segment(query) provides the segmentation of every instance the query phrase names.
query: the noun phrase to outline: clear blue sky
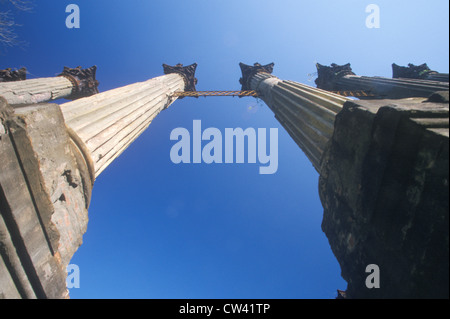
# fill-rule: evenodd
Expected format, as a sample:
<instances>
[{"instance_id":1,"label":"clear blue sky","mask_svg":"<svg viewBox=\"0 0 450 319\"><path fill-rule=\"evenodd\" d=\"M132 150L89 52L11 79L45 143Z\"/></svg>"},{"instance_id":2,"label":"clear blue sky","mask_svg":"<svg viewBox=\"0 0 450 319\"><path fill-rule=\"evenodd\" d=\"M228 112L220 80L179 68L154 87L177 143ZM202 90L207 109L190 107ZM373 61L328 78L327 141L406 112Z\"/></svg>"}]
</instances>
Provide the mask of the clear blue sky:
<instances>
[{"instance_id":1,"label":"clear blue sky","mask_svg":"<svg viewBox=\"0 0 450 319\"><path fill-rule=\"evenodd\" d=\"M89 225L82 244L71 262L81 267L81 288L70 290L71 298L335 298L337 289L346 289L346 283L340 276L340 268L321 229L322 209L318 194L318 175L302 152L280 125L266 106L253 98L217 97L179 100L157 117L146 132L100 175L95 184L89 214ZM391 64L426 63L434 70L448 72L449 3L445 0L423 1L352 0L278 1L249 0L241 1L181 1L95 0L48 1L38 0L32 13L17 13L18 34L27 44L20 48L11 48L0 56L0 68L27 66L30 78L52 76L61 72L64 66L98 66L99 90L103 91L162 75L162 64L197 63L198 90L240 90L238 63L275 63L274 74L280 78L312 85L316 62L323 64L351 62L355 74L391 77ZM193 119L201 119L203 127L230 128L279 128L279 168L275 175L258 175L258 164L173 164L170 160L170 132L178 126L192 130ZM65 7L71 3L79 4L81 12L81 29L67 29ZM365 7L372 2L380 7L381 28L367 29Z\"/></svg>"}]
</instances>

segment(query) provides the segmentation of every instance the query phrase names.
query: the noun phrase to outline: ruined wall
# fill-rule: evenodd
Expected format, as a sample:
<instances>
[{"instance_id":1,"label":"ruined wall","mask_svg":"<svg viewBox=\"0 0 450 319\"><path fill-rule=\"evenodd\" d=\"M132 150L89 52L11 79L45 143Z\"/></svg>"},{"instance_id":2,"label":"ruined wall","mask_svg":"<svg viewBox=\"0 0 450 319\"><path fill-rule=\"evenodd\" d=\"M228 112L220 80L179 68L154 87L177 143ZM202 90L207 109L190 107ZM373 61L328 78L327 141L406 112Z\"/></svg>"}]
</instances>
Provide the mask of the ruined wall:
<instances>
[{"instance_id":1,"label":"ruined wall","mask_svg":"<svg viewBox=\"0 0 450 319\"><path fill-rule=\"evenodd\" d=\"M428 100L424 99L357 101L346 102L342 111L337 115L333 136L322 158L319 190L324 209L322 228L328 238L332 250L340 264L343 278L348 282L346 294L348 298L449 298L449 194L449 109L448 92L436 94ZM377 264L380 270L380 288L367 289L365 282L368 275L365 271L368 264Z\"/></svg>"},{"instance_id":2,"label":"ruined wall","mask_svg":"<svg viewBox=\"0 0 450 319\"><path fill-rule=\"evenodd\" d=\"M92 184L87 163L84 156L67 131L60 108L55 104L41 104L13 109L0 97L0 209L1 213L0 224L0 298L64 298L69 297L65 282L67 265L82 241L82 237L87 227L87 211Z\"/></svg>"}]
</instances>

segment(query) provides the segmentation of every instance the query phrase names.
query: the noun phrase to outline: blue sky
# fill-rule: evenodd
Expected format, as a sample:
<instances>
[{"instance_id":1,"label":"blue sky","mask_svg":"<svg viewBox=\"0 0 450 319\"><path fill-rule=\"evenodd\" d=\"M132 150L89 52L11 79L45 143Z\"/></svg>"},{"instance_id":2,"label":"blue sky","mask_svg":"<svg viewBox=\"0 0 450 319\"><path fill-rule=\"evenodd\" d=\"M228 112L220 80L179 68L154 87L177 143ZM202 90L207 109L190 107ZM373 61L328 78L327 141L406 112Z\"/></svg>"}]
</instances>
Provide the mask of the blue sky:
<instances>
[{"instance_id":1,"label":"blue sky","mask_svg":"<svg viewBox=\"0 0 450 319\"><path fill-rule=\"evenodd\" d=\"M321 229L322 209L318 194L318 175L303 153L279 124L264 103L253 98L211 97L179 100L157 117L146 131L96 179L89 214L89 226L82 245L71 260L80 267L80 288L70 290L71 298L335 298L337 289L346 289L346 283L340 276L340 268ZM253 1L181 1L95 0L50 1L38 0L32 13L16 13L17 32L26 45L0 53L0 68L27 66L30 78L53 76L61 72L64 66L98 66L99 91L103 91L162 75L162 64L197 63L198 90L239 90L240 63L275 63L274 74L280 78L312 85L316 62L323 64L351 62L355 74L392 77L391 64L426 63L434 70L448 72L449 3L445 0L425 1L346 0L340 1ZM169 155L173 143L168 137L174 128L183 127L191 131L194 119L201 119L203 128L215 127L224 132L225 128L279 128L279 162L277 174L258 175L259 164L172 164ZM81 12L81 29L67 29L65 7L72 3L77 4ZM372 3L380 7L381 28L367 29L365 7Z\"/></svg>"}]
</instances>

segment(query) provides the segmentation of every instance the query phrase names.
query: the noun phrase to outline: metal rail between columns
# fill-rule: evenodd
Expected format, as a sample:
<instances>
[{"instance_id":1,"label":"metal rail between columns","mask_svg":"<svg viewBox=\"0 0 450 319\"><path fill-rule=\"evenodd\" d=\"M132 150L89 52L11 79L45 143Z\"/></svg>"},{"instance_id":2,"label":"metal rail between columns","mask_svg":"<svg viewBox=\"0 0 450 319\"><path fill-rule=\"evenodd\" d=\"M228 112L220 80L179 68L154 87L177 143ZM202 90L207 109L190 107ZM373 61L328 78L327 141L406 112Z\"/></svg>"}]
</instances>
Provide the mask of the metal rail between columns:
<instances>
[{"instance_id":1,"label":"metal rail between columns","mask_svg":"<svg viewBox=\"0 0 450 319\"><path fill-rule=\"evenodd\" d=\"M244 91L179 91L175 92L170 96L175 97L196 97L205 96L203 97L212 96L237 96L241 97L248 96L258 97L258 93L253 90L246 90ZM374 94L364 91L360 90L358 91L333 91L332 93L338 94L343 96L362 97L375 96Z\"/></svg>"},{"instance_id":2,"label":"metal rail between columns","mask_svg":"<svg viewBox=\"0 0 450 319\"><path fill-rule=\"evenodd\" d=\"M246 96L251 96L256 97L258 96L256 91L248 90L250 91L178 91L173 93L172 96L175 97L196 97L205 96L203 97L210 96L237 96L241 97Z\"/></svg>"}]
</instances>

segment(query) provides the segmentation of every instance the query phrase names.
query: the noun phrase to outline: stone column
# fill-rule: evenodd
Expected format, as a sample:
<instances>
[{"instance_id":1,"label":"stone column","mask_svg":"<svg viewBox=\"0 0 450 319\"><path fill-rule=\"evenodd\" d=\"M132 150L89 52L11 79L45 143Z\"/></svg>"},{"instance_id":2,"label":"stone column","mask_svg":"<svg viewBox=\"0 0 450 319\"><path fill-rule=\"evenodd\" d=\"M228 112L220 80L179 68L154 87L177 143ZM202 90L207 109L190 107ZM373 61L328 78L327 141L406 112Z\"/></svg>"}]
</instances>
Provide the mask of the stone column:
<instances>
[{"instance_id":1,"label":"stone column","mask_svg":"<svg viewBox=\"0 0 450 319\"><path fill-rule=\"evenodd\" d=\"M72 68L65 67L62 73L58 77L40 78L32 79L14 82L0 83L0 94L7 102L11 106L25 105L41 103L62 98L75 99L92 95L98 93L97 87L98 83L95 78L96 66L85 69L80 68L82 67Z\"/></svg>"},{"instance_id":2,"label":"stone column","mask_svg":"<svg viewBox=\"0 0 450 319\"><path fill-rule=\"evenodd\" d=\"M449 83L449 73L441 73L432 70L428 67L426 63L420 65L408 64L408 67L400 66L394 63L392 65L393 74L392 78L402 78L421 79L433 81L445 82Z\"/></svg>"},{"instance_id":3,"label":"stone column","mask_svg":"<svg viewBox=\"0 0 450 319\"><path fill-rule=\"evenodd\" d=\"M173 67L164 65L165 75L60 105L56 104L42 103L13 108L0 96L0 298L68 298L65 279L67 275L66 268L81 243L87 228L89 202L95 178L102 171L133 141L141 134L159 112L169 106L176 99L171 96L176 91L188 90L195 91L195 64L187 67L177 65Z\"/></svg>"},{"instance_id":4,"label":"stone column","mask_svg":"<svg viewBox=\"0 0 450 319\"><path fill-rule=\"evenodd\" d=\"M391 78L377 77L357 76L351 69L350 64L342 65L331 64L329 67L317 63L318 78L316 80L317 87L329 91L364 91L370 95L369 99L377 98L386 99L397 99L413 97L428 97L435 92L449 90L449 83L419 79ZM361 99L367 99L367 97L361 97Z\"/></svg>"},{"instance_id":5,"label":"stone column","mask_svg":"<svg viewBox=\"0 0 450 319\"><path fill-rule=\"evenodd\" d=\"M90 165L92 177L95 178L116 158L147 128L156 115L177 99L171 95L176 91L195 90L195 80L194 75L196 64L185 67L179 65L172 67L164 65L165 75L142 82L115 89L89 97L62 104L61 108L67 127L78 143Z\"/></svg>"},{"instance_id":6,"label":"stone column","mask_svg":"<svg viewBox=\"0 0 450 319\"><path fill-rule=\"evenodd\" d=\"M341 110L343 105L348 99L339 95L292 81L281 80L271 74L273 70L274 63L263 66L257 63L251 66L240 63L242 74L240 81L242 85L242 90L255 90L260 98L265 102L274 113L276 118L305 153L317 171L320 172L320 162L323 151L333 132L333 127L336 114Z\"/></svg>"}]
</instances>

